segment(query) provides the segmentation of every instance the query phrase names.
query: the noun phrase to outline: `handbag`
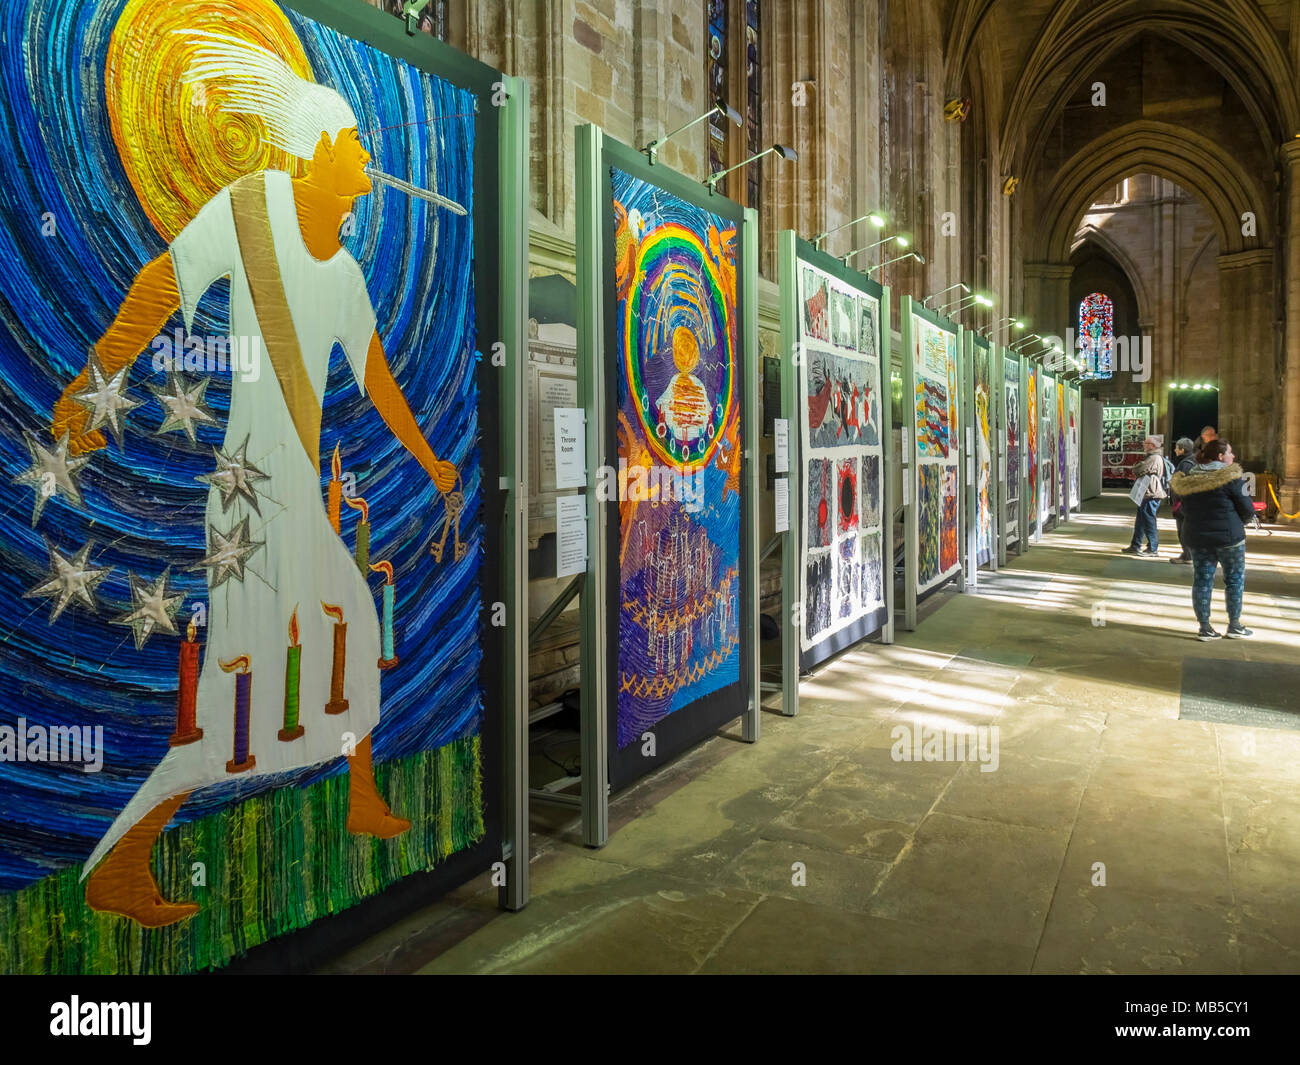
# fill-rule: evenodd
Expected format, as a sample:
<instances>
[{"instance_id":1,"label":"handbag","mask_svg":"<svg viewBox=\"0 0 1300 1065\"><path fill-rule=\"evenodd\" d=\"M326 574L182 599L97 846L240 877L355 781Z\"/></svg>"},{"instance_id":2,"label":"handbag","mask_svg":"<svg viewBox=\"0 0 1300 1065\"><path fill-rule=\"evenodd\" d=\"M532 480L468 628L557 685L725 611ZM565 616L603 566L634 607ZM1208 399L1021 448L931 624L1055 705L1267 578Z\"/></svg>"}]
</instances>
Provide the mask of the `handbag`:
<instances>
[{"instance_id":1,"label":"handbag","mask_svg":"<svg viewBox=\"0 0 1300 1065\"><path fill-rule=\"evenodd\" d=\"M1141 506L1145 500L1151 479L1151 475L1144 475L1135 481L1133 488L1128 495L1135 505Z\"/></svg>"}]
</instances>

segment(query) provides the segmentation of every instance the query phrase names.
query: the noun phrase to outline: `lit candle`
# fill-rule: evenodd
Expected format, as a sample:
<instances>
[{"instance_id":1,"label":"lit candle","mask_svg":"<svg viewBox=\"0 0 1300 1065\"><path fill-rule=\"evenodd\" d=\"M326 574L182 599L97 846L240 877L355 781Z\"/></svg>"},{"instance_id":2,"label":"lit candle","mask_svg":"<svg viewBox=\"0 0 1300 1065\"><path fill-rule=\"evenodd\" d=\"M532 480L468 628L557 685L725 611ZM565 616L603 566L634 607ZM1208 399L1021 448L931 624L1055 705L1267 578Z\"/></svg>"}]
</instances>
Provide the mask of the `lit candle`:
<instances>
[{"instance_id":1,"label":"lit candle","mask_svg":"<svg viewBox=\"0 0 1300 1065\"><path fill-rule=\"evenodd\" d=\"M327 604L322 601L321 606L325 613L334 620L333 635L333 654L330 693L330 698L325 707L325 712L331 714L344 713L349 707L349 702L344 696L344 683L346 659L346 640L347 626L343 619L343 609L339 606Z\"/></svg>"},{"instance_id":2,"label":"lit candle","mask_svg":"<svg viewBox=\"0 0 1300 1065\"><path fill-rule=\"evenodd\" d=\"M251 661L249 655L241 655L227 662L218 662L223 672L236 673L234 738L232 759L226 763L227 773L238 773L253 768L256 764L256 759L249 751L250 712L251 704Z\"/></svg>"},{"instance_id":3,"label":"lit candle","mask_svg":"<svg viewBox=\"0 0 1300 1065\"><path fill-rule=\"evenodd\" d=\"M386 579L382 591L382 652L377 666L382 670L391 669L397 665L399 660L395 654L394 642L393 615L395 594L394 573L392 563L388 561L382 561L369 567L372 571L384 573Z\"/></svg>"},{"instance_id":4,"label":"lit candle","mask_svg":"<svg viewBox=\"0 0 1300 1065\"><path fill-rule=\"evenodd\" d=\"M357 526L356 534L355 561L364 579L369 565L370 549L370 524L368 520L368 505L364 497L358 496L354 498L345 496L344 501L350 508L361 511L361 516Z\"/></svg>"},{"instance_id":5,"label":"lit candle","mask_svg":"<svg viewBox=\"0 0 1300 1065\"><path fill-rule=\"evenodd\" d=\"M299 721L300 699L300 666L301 648L299 644L299 630L296 605L289 623L289 637L290 643L287 650L285 681L283 728L278 732L278 739L286 742L294 740L304 734L304 728Z\"/></svg>"},{"instance_id":6,"label":"lit candle","mask_svg":"<svg viewBox=\"0 0 1300 1065\"><path fill-rule=\"evenodd\" d=\"M341 533L341 511L340 507L342 486L341 481L341 464L338 444L336 444L331 461L331 479L328 484L328 514L329 520L336 534Z\"/></svg>"},{"instance_id":7,"label":"lit candle","mask_svg":"<svg viewBox=\"0 0 1300 1065\"><path fill-rule=\"evenodd\" d=\"M196 625L192 619L187 628L187 639L180 644L179 665L179 681L176 724L173 734L169 738L169 746L178 746L190 743L202 738L203 730L196 725L196 693L199 668L199 654L200 646L196 639Z\"/></svg>"}]
</instances>

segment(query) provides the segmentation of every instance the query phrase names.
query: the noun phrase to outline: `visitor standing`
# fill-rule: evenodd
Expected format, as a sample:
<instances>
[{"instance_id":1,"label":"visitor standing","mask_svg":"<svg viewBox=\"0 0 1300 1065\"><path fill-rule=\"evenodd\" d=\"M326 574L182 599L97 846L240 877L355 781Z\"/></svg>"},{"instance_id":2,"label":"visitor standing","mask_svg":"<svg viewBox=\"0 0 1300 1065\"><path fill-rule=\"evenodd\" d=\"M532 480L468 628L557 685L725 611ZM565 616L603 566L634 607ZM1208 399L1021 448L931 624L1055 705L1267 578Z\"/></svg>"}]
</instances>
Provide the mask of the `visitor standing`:
<instances>
[{"instance_id":1,"label":"visitor standing","mask_svg":"<svg viewBox=\"0 0 1300 1065\"><path fill-rule=\"evenodd\" d=\"M1191 564L1191 557L1185 544L1183 534L1185 518L1182 502L1175 491L1170 492L1172 511L1175 519L1180 548L1180 554L1170 561L1174 564ZM1187 474L1196 463L1194 443L1189 438L1183 437L1176 442L1174 451L1175 473Z\"/></svg>"},{"instance_id":2,"label":"visitor standing","mask_svg":"<svg viewBox=\"0 0 1300 1065\"><path fill-rule=\"evenodd\" d=\"M1245 575L1245 522L1255 519L1254 508L1246 494L1242 467L1236 463L1230 443L1214 438L1197 455L1197 464L1187 473L1175 473L1170 487L1181 498L1184 516L1184 541L1191 555L1194 569L1193 604L1199 626L1197 638L1203 641L1219 639L1221 635L1209 624L1214 575L1218 566L1222 566L1229 626L1225 634L1230 638L1248 637L1253 633L1240 623Z\"/></svg>"},{"instance_id":3,"label":"visitor standing","mask_svg":"<svg viewBox=\"0 0 1300 1065\"><path fill-rule=\"evenodd\" d=\"M1138 510L1135 518L1133 537L1130 546L1121 550L1124 554L1154 556L1158 554L1159 539L1156 515L1160 504L1167 494L1167 467L1162 448L1163 437L1153 435L1147 437L1144 442L1145 458L1134 469L1135 491L1139 482L1144 482L1145 488L1140 499L1136 499ZM1148 545L1144 551L1142 546L1144 541Z\"/></svg>"}]
</instances>

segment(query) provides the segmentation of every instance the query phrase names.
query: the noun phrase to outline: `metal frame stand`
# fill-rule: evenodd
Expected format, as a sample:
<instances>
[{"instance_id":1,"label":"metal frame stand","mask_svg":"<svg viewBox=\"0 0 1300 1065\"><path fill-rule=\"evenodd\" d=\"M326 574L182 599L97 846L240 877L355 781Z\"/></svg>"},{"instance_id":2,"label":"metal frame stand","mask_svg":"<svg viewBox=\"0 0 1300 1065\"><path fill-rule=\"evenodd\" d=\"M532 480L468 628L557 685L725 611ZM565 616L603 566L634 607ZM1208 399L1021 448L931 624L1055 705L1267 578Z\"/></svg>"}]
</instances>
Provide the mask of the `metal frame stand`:
<instances>
[{"instance_id":1,"label":"metal frame stand","mask_svg":"<svg viewBox=\"0 0 1300 1065\"><path fill-rule=\"evenodd\" d=\"M607 675L609 650L604 621L604 606L608 591L606 508L597 497L597 478L589 476L586 489L588 560L581 603L581 799L583 843L590 847L603 847L608 841L608 805L609 801ZM602 180L601 165L603 132L595 125L582 125L576 129L577 212L575 238L577 277L577 381L579 401L586 412L586 457L589 471L606 465L605 434L604 309L602 303L603 251Z\"/></svg>"},{"instance_id":2,"label":"metal frame stand","mask_svg":"<svg viewBox=\"0 0 1300 1065\"><path fill-rule=\"evenodd\" d=\"M802 548L802 490L803 476L802 439L798 390L800 353L796 348L798 332L796 319L789 309L793 303L796 315L798 299L796 232L784 229L777 236L778 281L782 298L781 317L781 416L788 421L788 471L790 498L789 506L790 518L789 529L779 535L782 541L782 715L794 716L798 713L802 625L801 580L799 571Z\"/></svg>"},{"instance_id":3,"label":"metal frame stand","mask_svg":"<svg viewBox=\"0 0 1300 1065\"><path fill-rule=\"evenodd\" d=\"M522 412L527 411L527 298L529 237L527 212L529 173L529 87L523 78L502 77L506 98L500 115L500 248L502 341L506 354L501 401L501 485L508 492L506 526L503 533L504 562L503 583L508 596L504 690L508 708L503 735L505 749L503 851L507 877L499 890L499 904L510 911L524 908L529 897L528 622L527 618L528 436Z\"/></svg>"},{"instance_id":4,"label":"metal frame stand","mask_svg":"<svg viewBox=\"0 0 1300 1065\"><path fill-rule=\"evenodd\" d=\"M904 294L900 299L900 332L902 344L902 378L904 402L909 412L902 429L901 466L900 473L903 479L902 501L904 516L904 580L903 629L913 632L917 626L917 584L919 543L917 503L918 479L916 456L915 379L914 351L916 338L913 322L913 298Z\"/></svg>"},{"instance_id":5,"label":"metal frame stand","mask_svg":"<svg viewBox=\"0 0 1300 1065\"><path fill-rule=\"evenodd\" d=\"M575 130L576 186L575 248L578 308L577 383L579 400L586 413L587 466L590 471L618 465L607 449L608 397L605 352L605 217L609 206L605 200L606 134L594 124L583 124ZM582 835L585 846L602 848L609 839L609 672L614 654L606 629L610 582L618 578L608 557L609 505L597 497L598 477L589 476L586 489L588 556L581 601L581 787ZM743 435L742 478L745 488L742 513L745 532L740 565L746 580L742 581L740 643L750 651L746 678L750 691L747 707L740 714L742 740L755 743L759 737L761 706L758 609L759 513L760 374L757 323L758 302L757 281L758 247L757 212L746 208L741 224L742 270L737 280L741 319L741 371L744 390L741 431Z\"/></svg>"}]
</instances>

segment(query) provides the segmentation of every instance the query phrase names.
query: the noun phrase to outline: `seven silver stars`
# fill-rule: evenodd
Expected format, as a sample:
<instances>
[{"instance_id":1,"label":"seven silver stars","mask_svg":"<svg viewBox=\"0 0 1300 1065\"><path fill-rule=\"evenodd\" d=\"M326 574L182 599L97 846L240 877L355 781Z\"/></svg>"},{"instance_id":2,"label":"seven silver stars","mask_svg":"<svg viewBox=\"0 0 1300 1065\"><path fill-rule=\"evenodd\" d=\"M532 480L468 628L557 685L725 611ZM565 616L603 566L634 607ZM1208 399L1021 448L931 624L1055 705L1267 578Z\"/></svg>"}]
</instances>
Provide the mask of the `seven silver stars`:
<instances>
[{"instance_id":1,"label":"seven silver stars","mask_svg":"<svg viewBox=\"0 0 1300 1065\"><path fill-rule=\"evenodd\" d=\"M150 635L157 629L170 634L177 634L174 618L184 598L184 594L167 595L167 587L170 571L169 565L151 587L147 581L128 570L127 575L131 595L132 609L117 618L111 619L113 624L132 627L137 650L142 648Z\"/></svg>"},{"instance_id":2,"label":"seven silver stars","mask_svg":"<svg viewBox=\"0 0 1300 1065\"><path fill-rule=\"evenodd\" d=\"M35 499L31 523L35 528L47 501L62 491L72 505L82 507L82 499L73 475L91 460L89 456L73 457L68 456L69 434L65 432L52 451L41 444L39 436L25 431L24 435L34 464L14 479L14 483L34 485Z\"/></svg>"},{"instance_id":3,"label":"seven silver stars","mask_svg":"<svg viewBox=\"0 0 1300 1065\"><path fill-rule=\"evenodd\" d=\"M167 414L157 432L183 431L192 443L196 442L195 423L217 424L217 419L203 401L209 378L203 378L191 389L187 390L179 374L169 370L164 386L148 385Z\"/></svg>"},{"instance_id":4,"label":"seven silver stars","mask_svg":"<svg viewBox=\"0 0 1300 1065\"><path fill-rule=\"evenodd\" d=\"M71 558L64 557L47 539L46 543L50 562L50 579L24 593L24 598L45 597L55 599L49 620L51 625L74 599L89 607L92 612L97 613L97 606L94 595L97 585L111 573L113 567L98 567L88 564L88 556L93 543L88 542Z\"/></svg>"},{"instance_id":5,"label":"seven silver stars","mask_svg":"<svg viewBox=\"0 0 1300 1065\"><path fill-rule=\"evenodd\" d=\"M264 541L252 541L249 532L249 518L245 517L224 534L215 525L209 524L210 553L194 569L209 568L209 588L212 592L232 576L240 582L244 580L245 564L249 556L264 545Z\"/></svg>"},{"instance_id":6,"label":"seven silver stars","mask_svg":"<svg viewBox=\"0 0 1300 1065\"><path fill-rule=\"evenodd\" d=\"M268 480L269 476L247 460L246 453L248 441L247 435L244 442L231 455L218 448L212 448L218 469L214 472L195 479L215 486L220 493L223 513L227 512L231 504L237 496L244 498L259 515L258 494L254 484L258 480Z\"/></svg>"},{"instance_id":7,"label":"seven silver stars","mask_svg":"<svg viewBox=\"0 0 1300 1065\"><path fill-rule=\"evenodd\" d=\"M124 392L130 365L125 366L110 378L106 376L98 357L92 350L89 360L90 383L71 396L92 414L84 431L91 432L107 424L113 435L120 450L123 445L124 413L141 405L141 401L133 399Z\"/></svg>"}]
</instances>

